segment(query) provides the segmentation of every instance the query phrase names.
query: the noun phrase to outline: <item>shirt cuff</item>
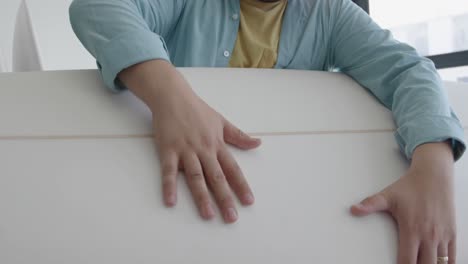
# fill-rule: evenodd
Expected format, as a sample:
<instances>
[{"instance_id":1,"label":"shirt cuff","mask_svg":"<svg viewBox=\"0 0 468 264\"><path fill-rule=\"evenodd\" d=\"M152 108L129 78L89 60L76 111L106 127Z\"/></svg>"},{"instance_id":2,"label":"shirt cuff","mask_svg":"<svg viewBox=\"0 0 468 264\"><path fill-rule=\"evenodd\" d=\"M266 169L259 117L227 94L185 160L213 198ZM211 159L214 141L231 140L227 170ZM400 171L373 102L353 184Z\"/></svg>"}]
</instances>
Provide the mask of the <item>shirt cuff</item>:
<instances>
[{"instance_id":1,"label":"shirt cuff","mask_svg":"<svg viewBox=\"0 0 468 264\"><path fill-rule=\"evenodd\" d=\"M405 123L395 132L395 137L402 151L406 155L408 159L411 159L413 153L416 148L417 147L422 144L436 142L442 142L448 140L452 140L452 149L455 161L461 158L466 149L466 144L464 138L464 131L459 121L455 118L443 116L425 116Z\"/></svg>"},{"instance_id":2,"label":"shirt cuff","mask_svg":"<svg viewBox=\"0 0 468 264\"><path fill-rule=\"evenodd\" d=\"M127 88L117 79L117 75L123 70L133 65L146 61L157 59L162 59L168 61L170 61L166 45L162 37L154 33L147 30L137 30L139 31L128 32L120 35L112 39L97 52L97 62L105 84L114 92L118 92Z\"/></svg>"}]
</instances>

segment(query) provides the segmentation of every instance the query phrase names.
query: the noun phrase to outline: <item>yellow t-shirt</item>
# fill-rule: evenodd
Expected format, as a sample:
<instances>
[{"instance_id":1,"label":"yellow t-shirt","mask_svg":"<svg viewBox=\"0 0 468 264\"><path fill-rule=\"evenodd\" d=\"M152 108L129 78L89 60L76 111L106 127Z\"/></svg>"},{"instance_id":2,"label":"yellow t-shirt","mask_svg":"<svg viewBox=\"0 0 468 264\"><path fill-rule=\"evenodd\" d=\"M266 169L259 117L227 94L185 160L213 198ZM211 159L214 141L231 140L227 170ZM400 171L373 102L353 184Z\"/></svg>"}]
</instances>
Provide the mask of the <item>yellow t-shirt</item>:
<instances>
[{"instance_id":1,"label":"yellow t-shirt","mask_svg":"<svg viewBox=\"0 0 468 264\"><path fill-rule=\"evenodd\" d=\"M258 0L241 0L240 5L241 9L239 30L236 42L229 65L231 67L254 68L273 68L276 64L278 53L279 42L283 17L287 4L287 0L280 0L276 2L262 2Z\"/></svg>"}]
</instances>

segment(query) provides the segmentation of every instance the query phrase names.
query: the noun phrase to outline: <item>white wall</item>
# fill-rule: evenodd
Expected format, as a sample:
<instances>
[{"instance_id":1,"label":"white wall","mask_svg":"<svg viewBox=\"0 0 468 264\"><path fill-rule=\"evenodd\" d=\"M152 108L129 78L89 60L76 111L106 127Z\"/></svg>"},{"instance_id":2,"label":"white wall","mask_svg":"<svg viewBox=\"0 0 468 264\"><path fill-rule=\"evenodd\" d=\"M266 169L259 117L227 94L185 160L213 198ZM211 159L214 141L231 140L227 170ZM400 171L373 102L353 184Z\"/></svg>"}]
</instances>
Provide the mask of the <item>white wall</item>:
<instances>
[{"instance_id":1,"label":"white wall","mask_svg":"<svg viewBox=\"0 0 468 264\"><path fill-rule=\"evenodd\" d=\"M14 28L17 10L21 0L0 0L0 53L1 51L0 58L3 57L3 61L0 62L4 70L11 70L11 55L13 38Z\"/></svg>"},{"instance_id":2,"label":"white wall","mask_svg":"<svg viewBox=\"0 0 468 264\"><path fill-rule=\"evenodd\" d=\"M94 59L83 47L73 32L69 22L68 8L72 0L0 0L0 58L3 55L4 66L0 68L6 68L6 70L12 70L12 51L13 45L14 29L16 22L17 11L22 1L27 2L27 16L24 11L20 25L21 33L17 35L25 38L17 38L18 44L16 56L16 65L13 69L17 71L40 70L97 69L96 64ZM34 61L35 65L30 64ZM34 57L38 59L30 59Z\"/></svg>"}]
</instances>

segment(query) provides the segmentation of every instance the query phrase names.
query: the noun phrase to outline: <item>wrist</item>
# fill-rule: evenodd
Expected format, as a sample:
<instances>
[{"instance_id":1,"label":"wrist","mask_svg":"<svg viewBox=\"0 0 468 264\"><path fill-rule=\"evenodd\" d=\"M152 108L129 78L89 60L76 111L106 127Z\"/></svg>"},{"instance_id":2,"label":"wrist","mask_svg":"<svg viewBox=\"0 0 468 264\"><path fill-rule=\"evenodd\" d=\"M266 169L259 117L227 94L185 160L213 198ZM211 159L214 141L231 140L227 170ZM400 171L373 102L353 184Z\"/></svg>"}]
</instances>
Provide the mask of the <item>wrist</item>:
<instances>
[{"instance_id":1,"label":"wrist","mask_svg":"<svg viewBox=\"0 0 468 264\"><path fill-rule=\"evenodd\" d=\"M119 78L128 88L131 91L145 103L150 109L154 113L160 109L161 104L167 103L168 101L172 101L174 97L178 97L179 92L188 85L183 77L171 63L164 60L153 60L137 64L126 69L119 74Z\"/></svg>"},{"instance_id":2,"label":"wrist","mask_svg":"<svg viewBox=\"0 0 468 264\"><path fill-rule=\"evenodd\" d=\"M411 163L411 168L419 168L423 167L438 168L443 171L453 171L454 164L454 160L452 148L449 140L443 142L429 143L423 144L419 146L414 150Z\"/></svg>"}]
</instances>

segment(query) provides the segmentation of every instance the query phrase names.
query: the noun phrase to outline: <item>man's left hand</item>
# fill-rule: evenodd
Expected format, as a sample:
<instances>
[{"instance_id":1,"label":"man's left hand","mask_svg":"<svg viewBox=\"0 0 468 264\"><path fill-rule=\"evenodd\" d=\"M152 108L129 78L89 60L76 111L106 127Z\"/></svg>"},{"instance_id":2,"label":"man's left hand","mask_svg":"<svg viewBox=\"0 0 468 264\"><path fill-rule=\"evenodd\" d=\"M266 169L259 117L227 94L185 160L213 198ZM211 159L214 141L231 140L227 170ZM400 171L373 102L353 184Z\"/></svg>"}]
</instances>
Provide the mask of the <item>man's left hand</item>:
<instances>
[{"instance_id":1,"label":"man's left hand","mask_svg":"<svg viewBox=\"0 0 468 264\"><path fill-rule=\"evenodd\" d=\"M365 216L377 212L385 211L391 214L398 224L399 241L398 254L398 264L436 264L438 257L449 257L449 264L456 264L456 223L454 199L454 165L452 150L447 142L431 143L421 145L415 149L410 167L406 174L397 181L379 193L367 198L360 203L351 207L352 214L356 216Z\"/></svg>"}]
</instances>

